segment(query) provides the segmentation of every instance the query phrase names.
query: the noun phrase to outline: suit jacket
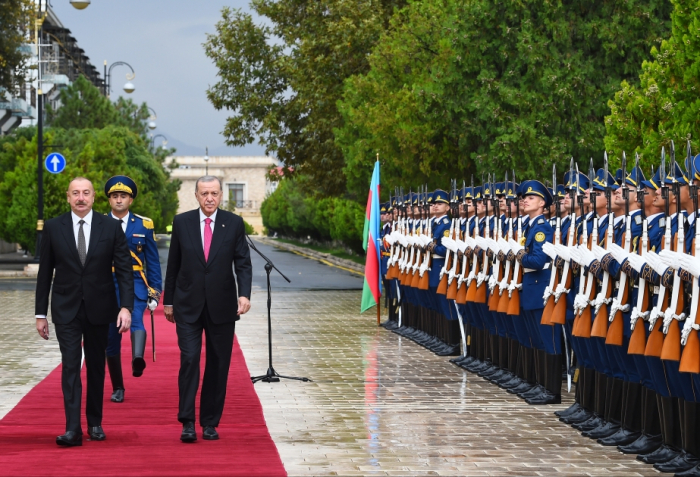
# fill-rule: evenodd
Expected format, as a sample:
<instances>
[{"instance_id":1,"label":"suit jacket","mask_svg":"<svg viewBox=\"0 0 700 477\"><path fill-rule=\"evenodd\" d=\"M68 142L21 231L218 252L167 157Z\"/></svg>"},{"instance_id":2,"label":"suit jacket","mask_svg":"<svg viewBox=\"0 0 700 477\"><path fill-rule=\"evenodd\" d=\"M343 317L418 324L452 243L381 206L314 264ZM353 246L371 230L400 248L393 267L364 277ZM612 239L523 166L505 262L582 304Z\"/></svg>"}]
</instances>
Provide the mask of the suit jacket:
<instances>
[{"instance_id":1,"label":"suit jacket","mask_svg":"<svg viewBox=\"0 0 700 477\"><path fill-rule=\"evenodd\" d=\"M42 234L39 269L37 279L35 311L37 315L46 315L48 310L49 294L51 289L51 304L52 322L59 324L65 324L75 318L83 299L88 320L94 324L105 324L116 321L119 311L119 307L112 272L113 265L119 286L120 300L121 306L133 310L134 296L134 285L130 254L125 235L118 222L109 217L93 212L90 237L85 265L80 264L73 227L71 214L70 212L47 221ZM51 287L53 276L53 290Z\"/></svg>"},{"instance_id":2,"label":"suit jacket","mask_svg":"<svg viewBox=\"0 0 700 477\"><path fill-rule=\"evenodd\" d=\"M245 229L243 219L233 213L219 209L216 216L208 260L205 262L199 217L199 208L178 215L174 218L166 274L164 294L164 304L174 306L175 321L193 323L200 317L205 305L214 324L236 321L240 318L237 314L237 296L250 298L252 283L252 267L249 248L245 238ZM233 273L235 267L236 281Z\"/></svg>"}]
</instances>

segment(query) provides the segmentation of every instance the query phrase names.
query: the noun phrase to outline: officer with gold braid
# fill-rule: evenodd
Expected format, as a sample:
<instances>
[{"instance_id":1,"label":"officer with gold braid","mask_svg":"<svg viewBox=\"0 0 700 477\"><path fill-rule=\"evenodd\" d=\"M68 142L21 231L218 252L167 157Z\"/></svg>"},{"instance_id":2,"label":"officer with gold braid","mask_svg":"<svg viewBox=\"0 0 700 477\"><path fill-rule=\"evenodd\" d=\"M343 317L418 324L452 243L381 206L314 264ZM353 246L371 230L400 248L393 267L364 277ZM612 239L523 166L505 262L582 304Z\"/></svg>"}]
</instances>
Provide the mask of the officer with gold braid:
<instances>
[{"instance_id":1,"label":"officer with gold braid","mask_svg":"<svg viewBox=\"0 0 700 477\"><path fill-rule=\"evenodd\" d=\"M114 176L107 181L104 189L110 203L111 211L108 215L119 222L126 236L131 253L134 277L134 308L132 314L131 333L132 355L132 373L134 377L141 377L146 366L145 356L146 332L143 322L143 316L146 309L154 310L158 303L162 288L161 269L154 230L154 224L151 219L134 214L129 209L137 195L137 187L134 181L126 176ZM108 342L106 351L108 368L113 387L112 402L123 402L125 390L121 365L121 335L114 324L110 324ZM118 286L115 278L115 285L118 294Z\"/></svg>"}]
</instances>

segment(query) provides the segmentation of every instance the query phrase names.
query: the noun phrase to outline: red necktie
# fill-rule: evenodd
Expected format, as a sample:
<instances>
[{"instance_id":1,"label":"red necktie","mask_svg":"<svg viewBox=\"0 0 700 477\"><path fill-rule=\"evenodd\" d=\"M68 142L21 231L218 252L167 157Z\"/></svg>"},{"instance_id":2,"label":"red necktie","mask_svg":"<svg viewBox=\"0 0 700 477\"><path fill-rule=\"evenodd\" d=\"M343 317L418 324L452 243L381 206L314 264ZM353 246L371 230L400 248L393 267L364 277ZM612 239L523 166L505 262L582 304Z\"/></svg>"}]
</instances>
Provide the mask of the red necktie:
<instances>
[{"instance_id":1,"label":"red necktie","mask_svg":"<svg viewBox=\"0 0 700 477\"><path fill-rule=\"evenodd\" d=\"M206 217L205 221L204 234L204 252L205 260L207 262L210 249L212 238L212 232L211 225L212 219Z\"/></svg>"}]
</instances>

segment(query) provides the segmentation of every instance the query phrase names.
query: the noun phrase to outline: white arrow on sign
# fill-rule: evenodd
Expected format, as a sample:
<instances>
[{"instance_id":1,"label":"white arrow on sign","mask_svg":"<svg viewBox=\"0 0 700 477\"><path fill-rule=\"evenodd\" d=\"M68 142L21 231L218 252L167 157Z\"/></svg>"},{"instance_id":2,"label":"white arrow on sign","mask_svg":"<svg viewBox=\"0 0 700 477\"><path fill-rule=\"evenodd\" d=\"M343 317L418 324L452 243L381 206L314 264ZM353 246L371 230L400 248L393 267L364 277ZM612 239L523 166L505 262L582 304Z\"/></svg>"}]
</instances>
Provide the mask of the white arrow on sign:
<instances>
[{"instance_id":1,"label":"white arrow on sign","mask_svg":"<svg viewBox=\"0 0 700 477\"><path fill-rule=\"evenodd\" d=\"M53 167L53 171L56 172L57 172L58 168L58 166L61 162L55 155L50 161Z\"/></svg>"}]
</instances>

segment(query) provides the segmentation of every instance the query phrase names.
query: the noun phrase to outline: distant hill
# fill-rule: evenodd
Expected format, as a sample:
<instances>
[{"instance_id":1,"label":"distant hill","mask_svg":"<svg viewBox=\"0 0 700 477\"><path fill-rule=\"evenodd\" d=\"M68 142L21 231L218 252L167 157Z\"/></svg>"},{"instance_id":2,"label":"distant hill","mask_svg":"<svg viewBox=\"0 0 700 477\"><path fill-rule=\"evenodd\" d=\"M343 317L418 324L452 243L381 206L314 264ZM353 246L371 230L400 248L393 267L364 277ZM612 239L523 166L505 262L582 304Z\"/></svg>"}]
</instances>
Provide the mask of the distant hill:
<instances>
[{"instance_id":1,"label":"distant hill","mask_svg":"<svg viewBox=\"0 0 700 477\"><path fill-rule=\"evenodd\" d=\"M265 155L264 147L254 144L243 147L229 147L224 144L215 144L209 145L209 156L261 156ZM180 141L164 132L160 133L168 138L166 147L171 148L176 148L175 156L203 156L207 145L199 146L194 146ZM155 145L159 146L162 144L162 138L158 138Z\"/></svg>"}]
</instances>

